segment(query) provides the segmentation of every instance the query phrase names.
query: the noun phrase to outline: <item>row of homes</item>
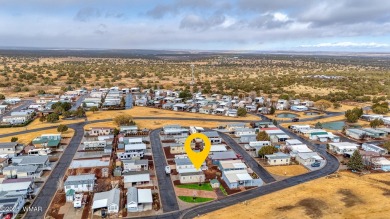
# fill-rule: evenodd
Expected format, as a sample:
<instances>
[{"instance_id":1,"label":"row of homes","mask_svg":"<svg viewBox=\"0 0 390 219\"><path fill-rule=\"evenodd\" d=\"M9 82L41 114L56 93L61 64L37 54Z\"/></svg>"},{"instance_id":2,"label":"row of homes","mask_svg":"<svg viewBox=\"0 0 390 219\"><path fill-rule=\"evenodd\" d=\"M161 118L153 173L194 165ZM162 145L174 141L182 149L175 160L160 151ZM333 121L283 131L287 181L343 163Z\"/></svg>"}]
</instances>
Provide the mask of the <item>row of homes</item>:
<instances>
[{"instance_id":1,"label":"row of homes","mask_svg":"<svg viewBox=\"0 0 390 219\"><path fill-rule=\"evenodd\" d=\"M346 135L352 138L357 139L382 139L387 137L390 133L390 128L363 128L361 129L346 129Z\"/></svg>"}]
</instances>

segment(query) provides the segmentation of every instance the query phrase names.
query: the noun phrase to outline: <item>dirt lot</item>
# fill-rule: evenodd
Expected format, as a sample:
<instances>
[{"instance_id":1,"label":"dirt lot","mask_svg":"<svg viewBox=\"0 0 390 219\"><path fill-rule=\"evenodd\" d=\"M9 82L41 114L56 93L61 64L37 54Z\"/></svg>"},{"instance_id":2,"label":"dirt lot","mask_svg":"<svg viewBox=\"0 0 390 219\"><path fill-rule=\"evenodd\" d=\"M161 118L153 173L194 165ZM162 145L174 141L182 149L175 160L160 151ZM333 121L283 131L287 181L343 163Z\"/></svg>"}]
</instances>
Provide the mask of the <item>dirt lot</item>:
<instances>
[{"instance_id":1,"label":"dirt lot","mask_svg":"<svg viewBox=\"0 0 390 219\"><path fill-rule=\"evenodd\" d=\"M177 124L183 126L189 127L190 126L199 126L209 128L213 128L217 127L223 123L219 122L211 122L207 121L207 122L202 121L182 120L160 120L156 119L158 120L134 120L139 128L142 129L144 128L151 129L161 128L166 125ZM93 127L110 127L114 128L118 126L113 123L114 122L108 121L110 122L103 122L91 124L86 125L85 128L86 129Z\"/></svg>"},{"instance_id":2,"label":"dirt lot","mask_svg":"<svg viewBox=\"0 0 390 219\"><path fill-rule=\"evenodd\" d=\"M0 138L0 142L8 142L10 141L12 137L16 137L18 138L18 142L23 144L27 144L29 143L35 138L42 135L43 134L58 134L57 130L55 129L49 129L47 130L39 131L30 133L8 137ZM74 131L73 129L67 129L69 130L63 133L63 137L73 137Z\"/></svg>"},{"instance_id":3,"label":"dirt lot","mask_svg":"<svg viewBox=\"0 0 390 219\"><path fill-rule=\"evenodd\" d=\"M210 213L200 218L304 218L386 218L390 215L390 197L390 174L386 173L382 173L360 176L347 172L341 172L341 177L328 179L322 178L293 187L248 201L246 204L239 204Z\"/></svg>"},{"instance_id":4,"label":"dirt lot","mask_svg":"<svg viewBox=\"0 0 390 219\"><path fill-rule=\"evenodd\" d=\"M283 166L271 166L265 167L266 170L272 174L276 175L285 176L294 176L303 174L308 172L308 170L304 167L300 165L285 165Z\"/></svg>"},{"instance_id":5,"label":"dirt lot","mask_svg":"<svg viewBox=\"0 0 390 219\"><path fill-rule=\"evenodd\" d=\"M85 119L66 120L59 119L61 120L59 121L54 123L40 122L39 119L36 119L33 121L28 125L24 127L5 128L0 128L0 134L6 134L12 132L17 132L34 129L46 127L57 126L61 124L62 124L66 125L76 123L85 121L83 120Z\"/></svg>"},{"instance_id":6,"label":"dirt lot","mask_svg":"<svg viewBox=\"0 0 390 219\"><path fill-rule=\"evenodd\" d=\"M244 120L259 120L259 118L253 115L248 114L246 117L238 117L238 118L222 116L213 115L209 115L197 113L181 112L172 111L146 107L135 107L129 110L107 111L99 111L94 113L90 112L87 112L87 116L90 121L94 120L114 118L116 116L122 114L129 114L134 117L140 117L138 116L147 117L167 117L188 118L198 118L221 119Z\"/></svg>"}]
</instances>

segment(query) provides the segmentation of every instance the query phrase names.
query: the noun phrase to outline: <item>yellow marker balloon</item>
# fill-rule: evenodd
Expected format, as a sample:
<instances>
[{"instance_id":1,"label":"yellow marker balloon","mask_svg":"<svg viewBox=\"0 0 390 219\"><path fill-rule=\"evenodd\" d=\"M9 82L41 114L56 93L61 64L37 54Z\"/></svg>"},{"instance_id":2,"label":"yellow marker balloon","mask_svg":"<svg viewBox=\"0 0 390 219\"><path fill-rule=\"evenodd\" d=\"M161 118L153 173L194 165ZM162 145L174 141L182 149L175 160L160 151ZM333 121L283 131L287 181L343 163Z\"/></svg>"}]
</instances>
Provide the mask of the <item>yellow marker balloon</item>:
<instances>
[{"instance_id":1,"label":"yellow marker balloon","mask_svg":"<svg viewBox=\"0 0 390 219\"><path fill-rule=\"evenodd\" d=\"M187 138L184 145L184 148L189 158L194 165L198 171L207 157L209 153L211 146L211 142L207 136L201 133L194 133L187 137ZM194 138L199 138L203 140L204 144L203 150L200 152L194 152L191 147L191 143Z\"/></svg>"}]
</instances>

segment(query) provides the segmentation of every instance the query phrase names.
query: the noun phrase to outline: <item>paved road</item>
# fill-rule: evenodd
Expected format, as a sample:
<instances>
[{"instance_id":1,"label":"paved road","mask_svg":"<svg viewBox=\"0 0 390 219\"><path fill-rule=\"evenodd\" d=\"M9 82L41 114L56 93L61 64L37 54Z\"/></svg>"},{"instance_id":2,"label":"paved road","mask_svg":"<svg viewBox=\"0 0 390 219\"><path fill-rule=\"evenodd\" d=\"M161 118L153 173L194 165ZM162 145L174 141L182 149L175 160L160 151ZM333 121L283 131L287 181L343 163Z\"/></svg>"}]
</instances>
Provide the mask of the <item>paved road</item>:
<instances>
[{"instance_id":1,"label":"paved road","mask_svg":"<svg viewBox=\"0 0 390 219\"><path fill-rule=\"evenodd\" d=\"M20 109L26 108L31 105L34 101L29 99L25 100L22 100L22 103L18 106L10 110L5 113L0 115L0 120L2 120L3 116L10 116L12 112L16 112L22 110Z\"/></svg>"},{"instance_id":2,"label":"paved road","mask_svg":"<svg viewBox=\"0 0 390 219\"><path fill-rule=\"evenodd\" d=\"M162 129L157 129L150 132L150 137L152 149L155 168L158 180L160 194L163 212L168 212L175 211L179 210L179 208L174 189L170 176L165 174L165 166L167 166L166 158L165 158L162 145L161 144L159 134Z\"/></svg>"},{"instance_id":3,"label":"paved road","mask_svg":"<svg viewBox=\"0 0 390 219\"><path fill-rule=\"evenodd\" d=\"M81 142L83 135L84 131L83 126L84 128L85 123L81 123L77 124L73 124L68 126L75 130L75 134L66 148L59 161L56 167L52 171L50 175L31 207L40 207L44 211L28 211L24 218L31 219L44 218L44 215L49 206L51 201L55 194L57 190L57 186L58 182L62 179L72 160Z\"/></svg>"},{"instance_id":4,"label":"paved road","mask_svg":"<svg viewBox=\"0 0 390 219\"><path fill-rule=\"evenodd\" d=\"M262 166L258 165L258 164L255 159L251 156L234 140L231 137L224 133L219 133L219 134L228 145L231 146L234 151L242 156L248 166L266 183L269 183L277 181L272 177L272 175L267 172Z\"/></svg>"},{"instance_id":5,"label":"paved road","mask_svg":"<svg viewBox=\"0 0 390 219\"><path fill-rule=\"evenodd\" d=\"M319 152L327 160L327 164L321 169L301 175L289 178L279 181L275 182L250 190L239 193L220 199L218 199L208 203L198 205L189 209L179 211L171 212L167 214L155 216L145 217L141 217L144 218L172 219L181 218L192 218L223 208L233 205L238 204L251 199L268 194L287 188L309 181L328 175L338 170L339 164L338 160L333 156L329 155L321 146Z\"/></svg>"},{"instance_id":6,"label":"paved road","mask_svg":"<svg viewBox=\"0 0 390 219\"><path fill-rule=\"evenodd\" d=\"M84 95L80 95L79 99L78 99L74 105L72 106L71 110L77 110L78 107L81 106L81 105L84 100L86 96L85 93Z\"/></svg>"},{"instance_id":7,"label":"paved road","mask_svg":"<svg viewBox=\"0 0 390 219\"><path fill-rule=\"evenodd\" d=\"M125 109L131 109L133 106L133 97L131 93L127 93L129 94L126 94L126 102Z\"/></svg>"},{"instance_id":8,"label":"paved road","mask_svg":"<svg viewBox=\"0 0 390 219\"><path fill-rule=\"evenodd\" d=\"M230 122L243 122L248 123L252 121L253 120L227 120L222 118L220 119L211 119L191 118L186 118L166 117L157 117L159 118L151 117L133 117L134 120L157 120L155 119L162 120L180 120L187 121L185 120L196 121L215 121L223 123ZM6 134L2 134L1 133L0 138L6 137L9 137L22 134L31 133L33 132L46 130L48 129L57 128L60 123L58 123L58 124L51 126L41 128L31 129L23 131L15 132ZM102 119L98 120L88 121L87 124L112 121L112 119ZM83 123L85 122L81 122L79 123Z\"/></svg>"},{"instance_id":9,"label":"paved road","mask_svg":"<svg viewBox=\"0 0 390 219\"><path fill-rule=\"evenodd\" d=\"M327 111L326 110L325 115L314 116L314 117L300 119L299 122L304 122L311 121L315 120L328 118L338 116L346 114L343 112L331 112ZM275 119L279 122L277 123L291 123L291 120L281 120ZM263 116L263 115L252 113L251 113L252 115Z\"/></svg>"}]
</instances>

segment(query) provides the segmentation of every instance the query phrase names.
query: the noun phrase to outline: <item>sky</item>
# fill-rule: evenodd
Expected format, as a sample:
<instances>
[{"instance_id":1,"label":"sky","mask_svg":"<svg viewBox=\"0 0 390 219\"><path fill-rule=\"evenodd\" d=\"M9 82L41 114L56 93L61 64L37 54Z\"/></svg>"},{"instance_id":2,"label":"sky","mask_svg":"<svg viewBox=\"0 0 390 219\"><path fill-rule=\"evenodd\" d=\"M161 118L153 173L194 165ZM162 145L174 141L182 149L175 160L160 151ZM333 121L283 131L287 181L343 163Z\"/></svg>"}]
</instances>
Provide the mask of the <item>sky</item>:
<instances>
[{"instance_id":1,"label":"sky","mask_svg":"<svg viewBox=\"0 0 390 219\"><path fill-rule=\"evenodd\" d=\"M0 0L0 47L20 47L86 49L159 49L182 50L232 50L241 51L245 50L264 51L353 51L390 52L390 1L376 0L228 0L162 0L158 1L146 0Z\"/></svg>"}]
</instances>

